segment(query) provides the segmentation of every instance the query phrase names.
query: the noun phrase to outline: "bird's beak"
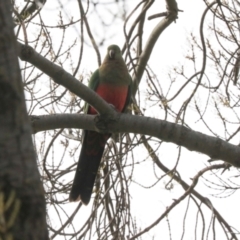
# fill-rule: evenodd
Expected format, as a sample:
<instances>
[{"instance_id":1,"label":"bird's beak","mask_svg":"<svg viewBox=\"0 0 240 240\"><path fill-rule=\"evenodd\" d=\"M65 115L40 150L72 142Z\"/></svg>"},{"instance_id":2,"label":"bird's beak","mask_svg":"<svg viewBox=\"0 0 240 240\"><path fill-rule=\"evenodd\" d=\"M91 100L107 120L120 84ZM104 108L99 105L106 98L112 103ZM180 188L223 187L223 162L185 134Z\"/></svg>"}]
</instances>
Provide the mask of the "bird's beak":
<instances>
[{"instance_id":1,"label":"bird's beak","mask_svg":"<svg viewBox=\"0 0 240 240\"><path fill-rule=\"evenodd\" d=\"M114 50L110 50L109 53L109 57L110 59L114 59L115 55L115 54Z\"/></svg>"}]
</instances>

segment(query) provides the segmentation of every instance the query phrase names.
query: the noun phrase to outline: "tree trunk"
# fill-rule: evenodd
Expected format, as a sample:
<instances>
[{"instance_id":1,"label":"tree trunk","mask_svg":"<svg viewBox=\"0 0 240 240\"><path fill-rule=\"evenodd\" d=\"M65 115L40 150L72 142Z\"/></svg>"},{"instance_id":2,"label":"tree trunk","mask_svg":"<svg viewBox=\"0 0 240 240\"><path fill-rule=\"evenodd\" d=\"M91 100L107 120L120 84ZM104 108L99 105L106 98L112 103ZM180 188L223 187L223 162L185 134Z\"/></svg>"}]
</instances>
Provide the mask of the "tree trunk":
<instances>
[{"instance_id":1,"label":"tree trunk","mask_svg":"<svg viewBox=\"0 0 240 240\"><path fill-rule=\"evenodd\" d=\"M10 1L0 1L0 239L28 240L48 239L44 193L37 166L31 136L31 130L27 115L20 72L17 57L16 42L13 30L13 24L10 10L11 8Z\"/></svg>"}]
</instances>

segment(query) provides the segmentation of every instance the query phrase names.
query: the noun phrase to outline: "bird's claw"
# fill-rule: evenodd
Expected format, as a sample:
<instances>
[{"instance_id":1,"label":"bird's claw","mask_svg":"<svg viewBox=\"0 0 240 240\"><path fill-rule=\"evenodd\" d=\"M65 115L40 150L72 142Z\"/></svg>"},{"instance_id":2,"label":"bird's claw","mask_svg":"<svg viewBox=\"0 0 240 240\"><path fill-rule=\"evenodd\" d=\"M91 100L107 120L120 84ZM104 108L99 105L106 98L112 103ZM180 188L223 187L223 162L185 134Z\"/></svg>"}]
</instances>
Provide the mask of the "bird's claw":
<instances>
[{"instance_id":1,"label":"bird's claw","mask_svg":"<svg viewBox=\"0 0 240 240\"><path fill-rule=\"evenodd\" d=\"M95 125L98 131L102 133L109 133L108 126L110 124L114 122L116 122L116 118L111 117L104 115L97 115L94 119Z\"/></svg>"},{"instance_id":2,"label":"bird's claw","mask_svg":"<svg viewBox=\"0 0 240 240\"><path fill-rule=\"evenodd\" d=\"M222 172L221 174L222 174L227 170L229 170L232 165L228 163L225 163L225 167Z\"/></svg>"},{"instance_id":3,"label":"bird's claw","mask_svg":"<svg viewBox=\"0 0 240 240\"><path fill-rule=\"evenodd\" d=\"M116 109L116 108L113 104L109 104L111 108L112 107L115 111Z\"/></svg>"}]
</instances>

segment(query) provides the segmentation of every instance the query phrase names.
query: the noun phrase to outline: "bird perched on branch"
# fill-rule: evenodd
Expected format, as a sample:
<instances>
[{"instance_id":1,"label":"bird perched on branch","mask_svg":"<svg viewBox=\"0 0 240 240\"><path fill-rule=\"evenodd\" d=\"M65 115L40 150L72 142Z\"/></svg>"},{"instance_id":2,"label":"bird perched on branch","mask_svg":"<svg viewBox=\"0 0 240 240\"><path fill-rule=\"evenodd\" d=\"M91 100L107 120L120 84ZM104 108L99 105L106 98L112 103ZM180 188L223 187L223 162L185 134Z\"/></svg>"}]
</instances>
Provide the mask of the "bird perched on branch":
<instances>
[{"instance_id":1,"label":"bird perched on branch","mask_svg":"<svg viewBox=\"0 0 240 240\"><path fill-rule=\"evenodd\" d=\"M107 54L101 66L92 75L89 83L89 87L102 97L105 101L114 106L117 111L124 112L130 101L132 80L122 56L120 48L116 45L110 45L107 50ZM76 201L80 200L86 205L89 203L95 180L101 160L104 150L105 145L111 134L105 132L104 134L92 131L84 130L83 137L82 147L72 187L69 198L70 201ZM90 105L86 104L85 111L88 114L97 114L97 111Z\"/></svg>"}]
</instances>

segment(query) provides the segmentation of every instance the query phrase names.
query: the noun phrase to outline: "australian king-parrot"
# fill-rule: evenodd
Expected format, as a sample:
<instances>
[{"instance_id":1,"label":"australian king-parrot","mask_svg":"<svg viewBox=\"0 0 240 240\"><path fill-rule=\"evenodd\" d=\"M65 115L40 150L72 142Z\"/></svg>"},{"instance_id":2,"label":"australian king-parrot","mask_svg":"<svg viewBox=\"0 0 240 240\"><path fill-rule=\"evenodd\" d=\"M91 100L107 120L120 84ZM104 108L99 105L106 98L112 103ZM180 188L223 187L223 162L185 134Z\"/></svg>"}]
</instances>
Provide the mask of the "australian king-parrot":
<instances>
[{"instance_id":1,"label":"australian king-parrot","mask_svg":"<svg viewBox=\"0 0 240 240\"><path fill-rule=\"evenodd\" d=\"M132 80L122 56L120 48L116 45L110 45L107 50L107 54L101 66L93 74L90 79L89 87L102 97L105 101L114 106L117 111L124 112L130 101ZM104 150L105 145L111 134L106 133L102 134L93 131L83 130L83 138L81 151L72 187L69 198L70 201L76 201L80 200L86 205L89 203L95 180ZM85 107L85 112L88 114L97 114L97 111L93 107L86 104Z\"/></svg>"}]
</instances>

